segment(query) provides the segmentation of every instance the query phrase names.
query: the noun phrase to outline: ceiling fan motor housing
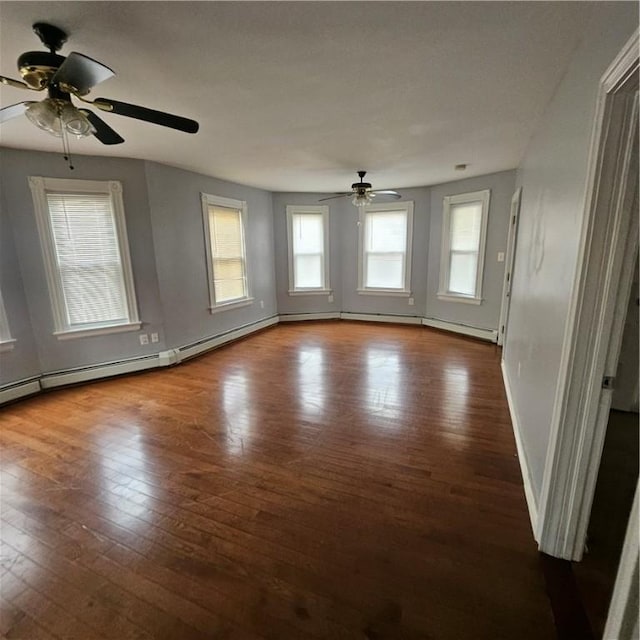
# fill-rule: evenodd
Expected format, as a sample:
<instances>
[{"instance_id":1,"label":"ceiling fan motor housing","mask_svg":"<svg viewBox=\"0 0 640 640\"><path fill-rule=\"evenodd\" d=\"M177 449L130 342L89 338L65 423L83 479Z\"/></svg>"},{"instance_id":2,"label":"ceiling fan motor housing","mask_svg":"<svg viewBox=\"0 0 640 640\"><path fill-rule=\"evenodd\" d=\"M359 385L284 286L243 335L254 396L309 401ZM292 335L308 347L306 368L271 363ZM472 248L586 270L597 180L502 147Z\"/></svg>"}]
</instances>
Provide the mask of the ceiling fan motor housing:
<instances>
[{"instance_id":1,"label":"ceiling fan motor housing","mask_svg":"<svg viewBox=\"0 0 640 640\"><path fill-rule=\"evenodd\" d=\"M50 79L62 64L66 58L63 56L48 52L38 51L26 52L19 56L17 64L19 72L23 79L32 89L41 90L47 87Z\"/></svg>"}]
</instances>

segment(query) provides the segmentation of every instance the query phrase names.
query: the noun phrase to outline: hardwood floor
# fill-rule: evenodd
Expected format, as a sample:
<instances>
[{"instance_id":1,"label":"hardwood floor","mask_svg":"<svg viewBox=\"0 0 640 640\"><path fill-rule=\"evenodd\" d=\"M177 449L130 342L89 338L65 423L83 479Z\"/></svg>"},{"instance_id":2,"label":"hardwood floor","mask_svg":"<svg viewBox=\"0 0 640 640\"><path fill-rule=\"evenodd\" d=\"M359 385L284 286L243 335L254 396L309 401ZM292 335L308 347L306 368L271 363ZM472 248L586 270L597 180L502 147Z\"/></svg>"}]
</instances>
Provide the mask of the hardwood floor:
<instances>
[{"instance_id":1,"label":"hardwood floor","mask_svg":"<svg viewBox=\"0 0 640 640\"><path fill-rule=\"evenodd\" d=\"M280 325L176 367L57 391L0 409L2 468L0 632L11 638L198 640L207 638L332 639L544 639L556 636L529 522L500 372L498 347L420 327L327 322Z\"/></svg>"}]
</instances>

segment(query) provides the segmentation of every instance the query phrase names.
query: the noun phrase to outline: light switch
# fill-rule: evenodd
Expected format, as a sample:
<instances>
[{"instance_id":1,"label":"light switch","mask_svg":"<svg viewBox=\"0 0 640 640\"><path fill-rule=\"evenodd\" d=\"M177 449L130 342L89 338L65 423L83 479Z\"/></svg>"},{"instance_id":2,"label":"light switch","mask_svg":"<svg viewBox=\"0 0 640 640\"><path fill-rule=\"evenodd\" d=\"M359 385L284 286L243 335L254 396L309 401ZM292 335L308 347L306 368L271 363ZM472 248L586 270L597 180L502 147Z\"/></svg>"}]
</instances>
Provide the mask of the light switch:
<instances>
[{"instance_id":1,"label":"light switch","mask_svg":"<svg viewBox=\"0 0 640 640\"><path fill-rule=\"evenodd\" d=\"M497 257L497 262L502 263L500 262L504 262L505 258L505 253L503 252L498 252Z\"/></svg>"}]
</instances>

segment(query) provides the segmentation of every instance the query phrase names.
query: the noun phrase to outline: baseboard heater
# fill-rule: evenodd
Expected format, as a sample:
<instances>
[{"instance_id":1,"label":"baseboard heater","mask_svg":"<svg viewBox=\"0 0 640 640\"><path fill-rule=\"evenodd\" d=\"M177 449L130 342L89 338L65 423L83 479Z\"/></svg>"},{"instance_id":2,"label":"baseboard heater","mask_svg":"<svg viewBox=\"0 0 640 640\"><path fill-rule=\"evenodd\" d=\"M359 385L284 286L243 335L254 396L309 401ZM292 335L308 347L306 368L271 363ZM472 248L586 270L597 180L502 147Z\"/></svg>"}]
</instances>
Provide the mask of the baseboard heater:
<instances>
[{"instance_id":1,"label":"baseboard heater","mask_svg":"<svg viewBox=\"0 0 640 640\"><path fill-rule=\"evenodd\" d=\"M448 321L439 320L434 318L423 318L421 322L425 326L436 328L486 340L495 343L497 342L498 333L497 330L485 329Z\"/></svg>"},{"instance_id":2,"label":"baseboard heater","mask_svg":"<svg viewBox=\"0 0 640 640\"><path fill-rule=\"evenodd\" d=\"M173 350L176 363L180 362L238 339L252 333L277 324L279 320L278 315L247 324L235 329L213 336L201 339L188 345L185 345Z\"/></svg>"},{"instance_id":3,"label":"baseboard heater","mask_svg":"<svg viewBox=\"0 0 640 640\"><path fill-rule=\"evenodd\" d=\"M38 389L21 394L32 393L40 390L76 384L83 382L177 364L187 359L277 323L279 317L273 316L217 335L202 339L193 343L147 356L138 357L43 374L39 379L34 379ZM7 397L2 394L6 390L0 389L0 404L21 396L15 391L10 394L12 387L6 389Z\"/></svg>"},{"instance_id":4,"label":"baseboard heater","mask_svg":"<svg viewBox=\"0 0 640 640\"><path fill-rule=\"evenodd\" d=\"M41 388L39 376L29 378L14 382L0 387L0 404L2 404L40 392Z\"/></svg>"}]
</instances>

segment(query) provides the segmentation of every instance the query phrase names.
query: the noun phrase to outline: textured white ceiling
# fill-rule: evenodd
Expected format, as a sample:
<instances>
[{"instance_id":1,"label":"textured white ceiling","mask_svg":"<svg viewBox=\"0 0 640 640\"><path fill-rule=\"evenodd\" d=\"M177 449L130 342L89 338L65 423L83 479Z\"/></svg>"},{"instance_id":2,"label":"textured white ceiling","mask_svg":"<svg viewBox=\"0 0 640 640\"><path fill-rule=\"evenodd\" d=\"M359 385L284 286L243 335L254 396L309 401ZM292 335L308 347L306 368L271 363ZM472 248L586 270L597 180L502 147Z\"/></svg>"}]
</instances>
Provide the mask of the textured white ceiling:
<instances>
[{"instance_id":1,"label":"textured white ceiling","mask_svg":"<svg viewBox=\"0 0 640 640\"><path fill-rule=\"evenodd\" d=\"M375 189L433 184L516 167L537 122L554 91L585 28L592 2L0 2L0 74L18 78L15 61L21 52L43 48L30 27L35 21L47 21L68 31L70 37L61 54L77 50L115 69L117 76L96 87L90 97L107 97L195 118L201 125L199 134L189 135L120 116L98 113L127 140L123 145L105 147L92 138L72 143L73 153L146 158L240 183L272 190L325 192L345 189L356 179L355 170L367 169ZM60 141L39 130L22 117L1 125L0 142L5 146L58 152ZM2 106L45 96L2 86L0 100ZM469 163L464 174L452 168L456 163Z\"/></svg>"}]
</instances>

